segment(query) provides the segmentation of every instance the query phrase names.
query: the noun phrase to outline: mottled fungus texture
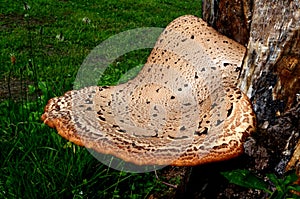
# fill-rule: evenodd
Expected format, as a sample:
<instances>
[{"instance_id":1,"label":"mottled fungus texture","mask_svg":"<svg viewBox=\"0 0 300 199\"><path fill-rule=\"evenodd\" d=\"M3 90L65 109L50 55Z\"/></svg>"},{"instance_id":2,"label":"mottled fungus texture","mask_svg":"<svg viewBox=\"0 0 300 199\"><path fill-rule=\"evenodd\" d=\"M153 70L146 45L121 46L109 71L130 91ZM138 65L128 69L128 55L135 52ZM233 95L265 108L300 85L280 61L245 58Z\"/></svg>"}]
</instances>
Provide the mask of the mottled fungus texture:
<instances>
[{"instance_id":1,"label":"mottled fungus texture","mask_svg":"<svg viewBox=\"0 0 300 199\"><path fill-rule=\"evenodd\" d=\"M220 34L208 25L201 19L194 16L182 16L171 22L162 33L158 39L145 65L135 78L123 84L106 87L93 86L67 92L63 96L50 99L42 116L44 123L56 129L61 136L74 143L94 150L100 153L112 155L138 165L164 165L191 166L211 162L226 160L240 155L243 151L243 142L255 129L255 116L248 98L237 87L239 74L241 70L242 61L246 50L244 46Z\"/></svg>"}]
</instances>

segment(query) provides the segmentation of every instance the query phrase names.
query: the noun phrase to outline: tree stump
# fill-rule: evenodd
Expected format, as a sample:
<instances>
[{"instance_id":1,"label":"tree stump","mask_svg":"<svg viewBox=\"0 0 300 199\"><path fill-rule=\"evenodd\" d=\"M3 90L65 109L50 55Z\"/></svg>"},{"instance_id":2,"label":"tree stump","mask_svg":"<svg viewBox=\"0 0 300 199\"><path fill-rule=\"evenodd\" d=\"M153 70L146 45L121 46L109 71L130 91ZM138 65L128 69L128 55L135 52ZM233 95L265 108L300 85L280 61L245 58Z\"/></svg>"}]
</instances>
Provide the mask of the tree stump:
<instances>
[{"instance_id":1,"label":"tree stump","mask_svg":"<svg viewBox=\"0 0 300 199\"><path fill-rule=\"evenodd\" d=\"M275 173L282 176L286 170L296 169L299 175L300 165L299 159L300 155L300 143L299 139L300 129L300 101L299 97L300 89L300 0L203 0L203 19L220 32L247 47L247 51L244 58L242 70L240 76L240 88L251 100L257 116L257 122L258 126L256 134L245 145L245 149L246 155L236 160L231 161L232 169L239 168L246 168L263 177L267 173ZM228 193L228 189L231 185L226 186L220 185L220 193L217 197L226 197ZM191 174L190 184L196 183L193 175L197 178L202 177L195 172ZM187 192L192 196L196 196L192 188L187 188ZM249 196L255 198L266 196L259 193ZM198 190L198 197L211 196L212 195L199 194ZM198 170L203 175L203 169L202 165ZM244 194L237 196L239 197L248 196ZM199 184L197 189L201 189Z\"/></svg>"}]
</instances>

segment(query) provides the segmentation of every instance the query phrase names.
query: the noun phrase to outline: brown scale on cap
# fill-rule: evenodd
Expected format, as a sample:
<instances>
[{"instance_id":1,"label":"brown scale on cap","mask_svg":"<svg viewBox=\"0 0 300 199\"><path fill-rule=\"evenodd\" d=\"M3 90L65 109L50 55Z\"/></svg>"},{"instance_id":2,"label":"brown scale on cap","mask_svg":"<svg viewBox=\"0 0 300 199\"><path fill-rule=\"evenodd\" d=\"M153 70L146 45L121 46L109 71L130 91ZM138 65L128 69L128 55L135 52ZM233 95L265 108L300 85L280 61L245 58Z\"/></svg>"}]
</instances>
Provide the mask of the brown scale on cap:
<instances>
[{"instance_id":1,"label":"brown scale on cap","mask_svg":"<svg viewBox=\"0 0 300 199\"><path fill-rule=\"evenodd\" d=\"M243 152L243 143L246 137L255 131L255 116L248 98L237 87L239 73L245 50L243 46L220 34L199 18L192 16L182 16L170 23L158 39L146 63L138 75L132 80L118 86L104 87L91 86L75 91L69 91L63 96L49 100L41 119L48 125L56 129L61 136L78 145L93 149L100 153L109 154L138 165L166 165L191 166L211 162L226 160L237 156Z\"/></svg>"}]
</instances>

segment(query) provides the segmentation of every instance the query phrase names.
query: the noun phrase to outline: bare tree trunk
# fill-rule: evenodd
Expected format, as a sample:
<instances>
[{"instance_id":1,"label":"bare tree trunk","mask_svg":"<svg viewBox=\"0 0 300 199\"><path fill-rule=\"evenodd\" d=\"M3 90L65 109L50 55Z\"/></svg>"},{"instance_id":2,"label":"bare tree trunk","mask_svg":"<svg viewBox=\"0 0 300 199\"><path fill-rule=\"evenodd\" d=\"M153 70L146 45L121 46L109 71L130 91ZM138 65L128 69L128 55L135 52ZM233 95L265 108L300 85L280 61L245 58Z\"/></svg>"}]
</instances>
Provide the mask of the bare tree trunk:
<instances>
[{"instance_id":1,"label":"bare tree trunk","mask_svg":"<svg viewBox=\"0 0 300 199\"><path fill-rule=\"evenodd\" d=\"M249 166L250 169L255 170L263 175L275 171L279 174L283 174L286 169L299 168L300 146L299 136L300 132L300 101L299 97L300 89L300 4L299 0L203 0L203 19L220 32L242 44L247 46L247 52L244 59L243 67L240 77L240 87L244 93L246 93L251 100L255 111L257 115L258 129L253 139L245 144L245 150L252 162Z\"/></svg>"},{"instance_id":2,"label":"bare tree trunk","mask_svg":"<svg viewBox=\"0 0 300 199\"><path fill-rule=\"evenodd\" d=\"M231 38L242 44L247 44L249 38L251 17L252 15L253 0L203 0L203 4L202 8L203 12L203 19L206 21L217 30L230 38Z\"/></svg>"},{"instance_id":3,"label":"bare tree trunk","mask_svg":"<svg viewBox=\"0 0 300 199\"><path fill-rule=\"evenodd\" d=\"M299 0L279 0L239 0L235 1L229 0L203 0L203 18L212 26L222 33L242 44L247 45L247 54L244 60L243 71L241 75L241 81L240 85L243 91L251 97L260 98L259 88L262 88L261 82L269 82L265 86L272 87L273 99L279 99L283 101L285 110L290 109L293 105L295 106L297 94L300 90L300 71L299 67L300 61L300 4ZM277 79L272 82L266 80L267 74L272 74Z\"/></svg>"}]
</instances>

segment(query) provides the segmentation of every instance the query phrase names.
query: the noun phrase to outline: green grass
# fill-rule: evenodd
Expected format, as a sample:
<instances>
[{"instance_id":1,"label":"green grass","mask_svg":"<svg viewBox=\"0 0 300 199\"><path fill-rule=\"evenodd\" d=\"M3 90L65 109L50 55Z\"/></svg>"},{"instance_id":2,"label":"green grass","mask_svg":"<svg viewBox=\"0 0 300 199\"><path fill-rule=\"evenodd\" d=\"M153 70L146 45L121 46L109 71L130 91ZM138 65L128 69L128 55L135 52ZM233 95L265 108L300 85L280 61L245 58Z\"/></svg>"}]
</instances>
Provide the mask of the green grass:
<instances>
[{"instance_id":1,"label":"green grass","mask_svg":"<svg viewBox=\"0 0 300 199\"><path fill-rule=\"evenodd\" d=\"M290 198L299 198L299 197L291 191L300 192L300 187L296 182L298 178L297 174L293 171L291 172L287 172L284 178L279 178L273 173L271 173L267 174L267 177L273 186L274 187L270 188L269 184L264 181L264 179L259 178L248 170L244 170L238 169L236 170L228 171L220 173L229 181L229 182L237 185L251 189L254 189L261 190L269 194L269 198L275 199Z\"/></svg>"},{"instance_id":2,"label":"green grass","mask_svg":"<svg viewBox=\"0 0 300 199\"><path fill-rule=\"evenodd\" d=\"M142 1L124 0L120 1L72 0L36 0L26 1L31 8L25 11L23 1L4 0L0 5L0 60L1 64L0 71L0 152L0 198L147 198L152 194L169 190L166 186L158 182L153 173L139 174L133 174L116 171L107 167L99 162L85 149L69 143L58 135L56 131L41 123L40 118L47 100L72 89L76 74L83 61L93 48L111 36L126 30L142 27L164 27L177 17L186 14L201 15L201 1L150 0ZM115 64L107 70L101 80L101 84L116 84L122 76L134 66L141 66L145 61L150 51L146 49L132 52L120 57ZM91 22L86 24L81 20L87 16ZM11 55L17 59L14 65L11 61ZM56 39L59 34L64 39Z\"/></svg>"}]
</instances>

